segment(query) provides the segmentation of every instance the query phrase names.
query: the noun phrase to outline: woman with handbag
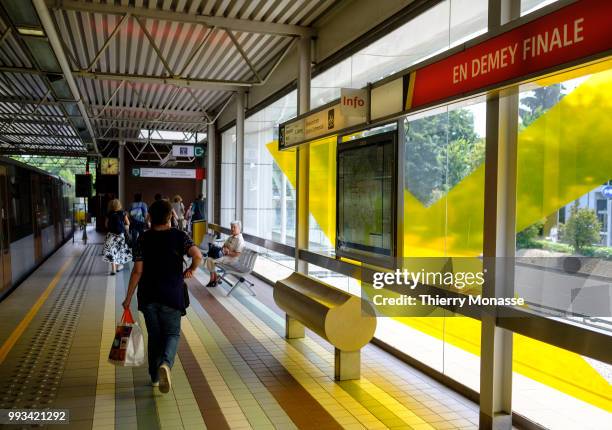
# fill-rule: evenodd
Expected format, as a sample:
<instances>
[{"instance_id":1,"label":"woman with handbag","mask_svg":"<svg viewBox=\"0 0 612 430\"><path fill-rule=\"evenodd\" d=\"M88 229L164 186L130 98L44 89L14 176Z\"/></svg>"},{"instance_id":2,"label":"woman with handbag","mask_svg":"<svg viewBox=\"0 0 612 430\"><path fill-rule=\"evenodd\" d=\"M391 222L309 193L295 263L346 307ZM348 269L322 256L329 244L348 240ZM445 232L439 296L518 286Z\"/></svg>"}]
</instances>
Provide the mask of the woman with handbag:
<instances>
[{"instance_id":1,"label":"woman with handbag","mask_svg":"<svg viewBox=\"0 0 612 430\"><path fill-rule=\"evenodd\" d=\"M129 220L127 214L122 208L121 202L117 199L114 199L109 202L109 208L105 223L108 232L106 236L103 251L103 260L111 264L111 275L115 275L116 272L122 270L124 264L132 261L132 257L131 252L126 242L126 231L129 227Z\"/></svg>"}]
</instances>

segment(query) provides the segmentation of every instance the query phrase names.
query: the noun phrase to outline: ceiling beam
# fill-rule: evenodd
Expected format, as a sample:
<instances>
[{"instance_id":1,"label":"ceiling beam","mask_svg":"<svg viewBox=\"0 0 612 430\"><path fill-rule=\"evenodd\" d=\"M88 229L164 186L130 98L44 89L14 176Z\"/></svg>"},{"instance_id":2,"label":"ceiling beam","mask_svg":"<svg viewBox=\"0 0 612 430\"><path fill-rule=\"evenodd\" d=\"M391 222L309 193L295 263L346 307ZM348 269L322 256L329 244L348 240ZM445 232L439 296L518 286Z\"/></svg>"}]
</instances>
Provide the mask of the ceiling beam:
<instances>
[{"instance_id":1,"label":"ceiling beam","mask_svg":"<svg viewBox=\"0 0 612 430\"><path fill-rule=\"evenodd\" d=\"M32 3L38 15L39 19L46 34L50 45L54 52L72 96L77 100L77 105L87 129L90 135L91 141L86 143L87 145L94 153L99 154L96 142L95 132L91 123L89 117L73 75L61 41L49 10L46 5L44 0L32 0Z\"/></svg>"},{"instance_id":2,"label":"ceiling beam","mask_svg":"<svg viewBox=\"0 0 612 430\"><path fill-rule=\"evenodd\" d=\"M39 99L26 97L16 96L0 96L0 103L6 103L22 105L54 105L59 106L63 102L44 99ZM76 103L73 101L66 101L66 103Z\"/></svg>"},{"instance_id":3,"label":"ceiling beam","mask_svg":"<svg viewBox=\"0 0 612 430\"><path fill-rule=\"evenodd\" d=\"M87 151L78 151L72 150L58 149L54 150L46 148L32 148L28 145L22 145L26 147L21 147L17 144L16 146L7 148L0 148L0 155L32 155L51 156L74 157L83 157L94 154L88 154Z\"/></svg>"},{"instance_id":4,"label":"ceiling beam","mask_svg":"<svg viewBox=\"0 0 612 430\"><path fill-rule=\"evenodd\" d=\"M191 119L195 120L200 119L206 119L206 116L201 111L187 110L164 109L160 108L150 108L139 106L124 106L108 105L105 110L122 110L126 112L143 113L161 113L163 112L167 115L174 115L182 117L185 119ZM104 109L104 105L98 104L87 104L88 108L101 110Z\"/></svg>"},{"instance_id":5,"label":"ceiling beam","mask_svg":"<svg viewBox=\"0 0 612 430\"><path fill-rule=\"evenodd\" d=\"M179 77L171 77L127 74L118 74L98 72L77 71L73 71L74 76L96 80L115 80L120 81L124 80L133 83L142 83L166 85L173 85L179 87L183 87L203 90L224 91L230 91L237 92L258 82L252 81L236 81L203 79L190 79Z\"/></svg>"},{"instance_id":6,"label":"ceiling beam","mask_svg":"<svg viewBox=\"0 0 612 430\"><path fill-rule=\"evenodd\" d=\"M83 2L72 0L46 0L49 8L86 12L120 15L130 14L135 17L146 18L176 22L199 24L211 27L217 27L235 31L286 36L296 36L313 37L317 34L314 28L295 25L223 17L199 15L155 9L139 8L112 4Z\"/></svg>"},{"instance_id":7,"label":"ceiling beam","mask_svg":"<svg viewBox=\"0 0 612 430\"><path fill-rule=\"evenodd\" d=\"M29 133L7 132L0 132L0 136L7 137L13 136L14 137L21 137L44 138L59 139L63 140L68 139L78 141L80 142L80 138L77 136L66 136L54 134L49 134Z\"/></svg>"},{"instance_id":8,"label":"ceiling beam","mask_svg":"<svg viewBox=\"0 0 612 430\"><path fill-rule=\"evenodd\" d=\"M171 77L127 74L118 74L98 72L91 72L80 70L72 70L72 75L76 77L87 78L95 80L109 80L124 81L134 83L142 83L166 85L173 85L179 87L191 88L201 90L226 91L236 92L258 83L257 81L214 80L208 79L190 79L179 77ZM0 66L0 72L20 73L24 73L36 75L44 75L44 73L34 68L27 68L4 66Z\"/></svg>"}]
</instances>

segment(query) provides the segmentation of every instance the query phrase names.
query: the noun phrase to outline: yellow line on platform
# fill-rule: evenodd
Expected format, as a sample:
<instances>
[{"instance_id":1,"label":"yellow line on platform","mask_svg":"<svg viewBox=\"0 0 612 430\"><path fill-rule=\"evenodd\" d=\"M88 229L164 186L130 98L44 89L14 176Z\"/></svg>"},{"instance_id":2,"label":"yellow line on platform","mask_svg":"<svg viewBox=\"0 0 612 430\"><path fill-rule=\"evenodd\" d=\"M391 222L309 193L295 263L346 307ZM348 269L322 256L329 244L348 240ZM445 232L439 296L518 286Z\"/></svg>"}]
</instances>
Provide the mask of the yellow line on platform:
<instances>
[{"instance_id":1,"label":"yellow line on platform","mask_svg":"<svg viewBox=\"0 0 612 430\"><path fill-rule=\"evenodd\" d=\"M58 283L64 272L74 260L74 257L70 257L64 264L57 273L44 291L5 342L0 349L0 363L1 365L14 345L29 325Z\"/></svg>"}]
</instances>

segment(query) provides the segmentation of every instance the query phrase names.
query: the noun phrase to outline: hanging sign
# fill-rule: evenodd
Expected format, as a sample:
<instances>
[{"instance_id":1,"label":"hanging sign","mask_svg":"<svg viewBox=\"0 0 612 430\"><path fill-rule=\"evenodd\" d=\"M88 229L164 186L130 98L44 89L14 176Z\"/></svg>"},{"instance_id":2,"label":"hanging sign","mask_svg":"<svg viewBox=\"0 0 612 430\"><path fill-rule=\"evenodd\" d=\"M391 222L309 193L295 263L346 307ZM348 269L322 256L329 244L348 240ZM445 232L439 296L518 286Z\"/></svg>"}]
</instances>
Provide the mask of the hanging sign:
<instances>
[{"instance_id":1,"label":"hanging sign","mask_svg":"<svg viewBox=\"0 0 612 430\"><path fill-rule=\"evenodd\" d=\"M194 157L194 146L190 145L173 145L172 148L172 155L176 157Z\"/></svg>"},{"instance_id":2,"label":"hanging sign","mask_svg":"<svg viewBox=\"0 0 612 430\"><path fill-rule=\"evenodd\" d=\"M344 116L349 117L361 117L365 122L367 113L368 105L367 101L368 99L368 89L363 89L341 88L340 104L340 108Z\"/></svg>"},{"instance_id":3,"label":"hanging sign","mask_svg":"<svg viewBox=\"0 0 612 430\"><path fill-rule=\"evenodd\" d=\"M150 178L157 178L180 179L197 179L196 169L182 169L160 168L148 168L143 167L139 168L132 168L132 175L137 177Z\"/></svg>"},{"instance_id":4,"label":"hanging sign","mask_svg":"<svg viewBox=\"0 0 612 430\"><path fill-rule=\"evenodd\" d=\"M535 20L501 34L442 60L415 70L412 85L405 86L407 103L405 109L421 106L480 89L510 81L612 49L612 26L609 21L612 14L612 1L581 0Z\"/></svg>"},{"instance_id":5,"label":"hanging sign","mask_svg":"<svg viewBox=\"0 0 612 430\"><path fill-rule=\"evenodd\" d=\"M345 128L360 124L365 123L366 117L367 107L360 112L361 106L357 109L349 110L350 114L345 114L346 110L342 106L342 100L320 108L296 119L291 120L283 124L279 128L279 149L286 149L293 146L330 135ZM353 100L361 98L353 95Z\"/></svg>"}]
</instances>

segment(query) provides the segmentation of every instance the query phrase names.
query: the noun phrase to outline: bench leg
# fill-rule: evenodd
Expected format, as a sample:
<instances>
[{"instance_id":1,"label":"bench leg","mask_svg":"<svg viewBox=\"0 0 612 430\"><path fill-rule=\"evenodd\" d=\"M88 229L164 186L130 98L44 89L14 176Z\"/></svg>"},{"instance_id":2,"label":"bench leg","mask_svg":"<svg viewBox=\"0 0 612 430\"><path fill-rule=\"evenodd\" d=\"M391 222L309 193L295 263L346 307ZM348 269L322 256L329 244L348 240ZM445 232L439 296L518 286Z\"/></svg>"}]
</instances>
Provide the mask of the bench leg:
<instances>
[{"instance_id":1,"label":"bench leg","mask_svg":"<svg viewBox=\"0 0 612 430\"><path fill-rule=\"evenodd\" d=\"M335 368L335 380L341 381L346 380L360 379L360 350L354 351L342 351L336 348L334 354Z\"/></svg>"},{"instance_id":2,"label":"bench leg","mask_svg":"<svg viewBox=\"0 0 612 430\"><path fill-rule=\"evenodd\" d=\"M302 323L286 314L286 330L285 339L305 338L305 329Z\"/></svg>"}]
</instances>

